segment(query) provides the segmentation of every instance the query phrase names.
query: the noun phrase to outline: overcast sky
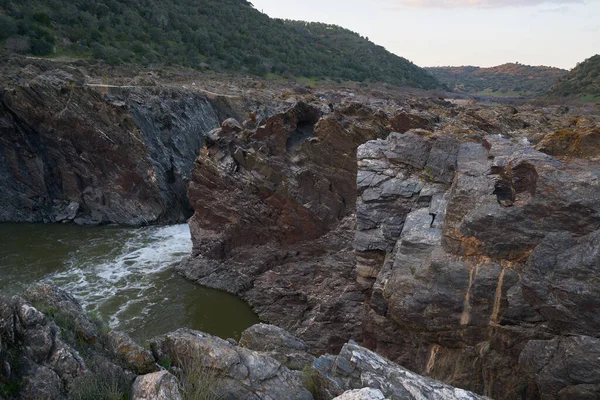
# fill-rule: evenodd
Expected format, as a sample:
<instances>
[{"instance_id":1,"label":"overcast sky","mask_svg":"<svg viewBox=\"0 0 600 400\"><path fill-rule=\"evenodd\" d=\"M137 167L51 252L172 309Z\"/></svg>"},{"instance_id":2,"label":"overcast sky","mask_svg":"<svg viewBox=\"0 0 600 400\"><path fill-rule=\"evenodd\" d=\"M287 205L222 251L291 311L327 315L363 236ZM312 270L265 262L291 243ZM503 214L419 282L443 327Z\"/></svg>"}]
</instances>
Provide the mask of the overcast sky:
<instances>
[{"instance_id":1,"label":"overcast sky","mask_svg":"<svg viewBox=\"0 0 600 400\"><path fill-rule=\"evenodd\" d=\"M355 31L392 52L409 59L419 66L473 65L492 66L510 62L518 62L530 65L547 65L570 69L578 62L600 53L600 0L364 0L248 0L259 10L273 17L333 23Z\"/></svg>"}]
</instances>

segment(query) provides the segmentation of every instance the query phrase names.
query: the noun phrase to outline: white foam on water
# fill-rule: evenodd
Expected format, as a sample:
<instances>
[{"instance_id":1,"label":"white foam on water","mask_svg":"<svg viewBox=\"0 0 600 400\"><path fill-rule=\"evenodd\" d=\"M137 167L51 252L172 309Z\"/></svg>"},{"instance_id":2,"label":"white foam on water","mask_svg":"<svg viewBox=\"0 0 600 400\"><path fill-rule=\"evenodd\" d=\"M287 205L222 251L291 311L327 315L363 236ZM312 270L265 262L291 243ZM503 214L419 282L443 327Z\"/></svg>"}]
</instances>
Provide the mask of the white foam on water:
<instances>
[{"instance_id":1,"label":"white foam on water","mask_svg":"<svg viewBox=\"0 0 600 400\"><path fill-rule=\"evenodd\" d=\"M59 286L75 296L87 310L97 310L109 302L114 302L118 310L112 315L107 315L111 328L117 328L120 323L118 316L130 308L143 303L141 314L147 313L148 307L152 305L149 301L148 291L155 289L154 280L157 274L166 270L175 262L190 254L192 248L191 235L187 224L169 226L115 230L113 234L91 242L86 247L73 252L68 263L68 267L65 271L56 273L44 280ZM106 248L110 249L107 251L98 251Z\"/></svg>"}]
</instances>

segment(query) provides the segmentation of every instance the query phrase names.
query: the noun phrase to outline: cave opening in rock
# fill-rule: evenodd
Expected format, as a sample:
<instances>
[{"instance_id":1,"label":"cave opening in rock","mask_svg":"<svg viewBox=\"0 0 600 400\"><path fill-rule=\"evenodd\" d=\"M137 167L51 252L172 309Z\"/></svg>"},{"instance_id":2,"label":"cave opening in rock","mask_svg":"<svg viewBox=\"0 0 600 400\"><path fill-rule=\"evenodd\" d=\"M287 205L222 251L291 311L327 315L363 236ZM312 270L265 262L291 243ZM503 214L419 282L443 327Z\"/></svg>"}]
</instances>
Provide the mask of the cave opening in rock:
<instances>
[{"instance_id":1,"label":"cave opening in rock","mask_svg":"<svg viewBox=\"0 0 600 400\"><path fill-rule=\"evenodd\" d=\"M502 179L497 181L495 185L495 189L493 193L496 195L498 203L503 206L511 206L515 199L515 193L511 183L512 182Z\"/></svg>"},{"instance_id":2,"label":"cave opening in rock","mask_svg":"<svg viewBox=\"0 0 600 400\"><path fill-rule=\"evenodd\" d=\"M286 149L288 153L294 152L300 149L301 145L308 139L313 136L314 132L314 123L310 121L302 121L297 123L296 129L290 136L287 141L286 145Z\"/></svg>"}]
</instances>

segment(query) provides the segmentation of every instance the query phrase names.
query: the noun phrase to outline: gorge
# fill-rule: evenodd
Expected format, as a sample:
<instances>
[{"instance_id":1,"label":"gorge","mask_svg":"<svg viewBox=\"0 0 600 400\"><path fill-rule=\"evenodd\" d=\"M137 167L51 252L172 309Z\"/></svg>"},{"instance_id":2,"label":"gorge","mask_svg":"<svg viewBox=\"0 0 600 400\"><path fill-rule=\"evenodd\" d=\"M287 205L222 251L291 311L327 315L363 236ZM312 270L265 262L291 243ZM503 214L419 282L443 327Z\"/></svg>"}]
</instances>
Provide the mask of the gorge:
<instances>
[{"instance_id":1,"label":"gorge","mask_svg":"<svg viewBox=\"0 0 600 400\"><path fill-rule=\"evenodd\" d=\"M273 399L288 389L297 398L333 398L350 389L373 388L389 398L400 398L417 386L424 398L478 398L473 394L416 377L420 374L495 399L593 399L600 390L597 275L598 269L600 110L595 106L516 106L461 104L434 96L386 88L334 87L307 88L250 79L224 83L198 74L163 77L168 71L139 72L134 78L99 78L92 67L12 57L3 63L0 111L0 220L7 222L69 222L78 225L134 225L182 223L190 217L191 254L175 267L187 280L239 296L263 321L281 328L249 328L236 343L188 330L133 336L150 340L150 354L134 347L146 364L118 368L142 376L154 372L156 363L167 358L174 363L191 348L209 357L202 361L227 374L221 389L232 398L261 398L261 384ZM57 289L35 286L21 295L2 301L0 360L9 360L11 346L30 346L37 325L55 346L59 341L48 304L58 304L75 318L75 332L93 322ZM52 349L27 355L34 374L46 374L60 395L88 367L66 372L52 363ZM111 361L110 346L100 331L88 336L94 356ZM63 347L82 366L75 352L85 353L64 334ZM317 385L310 392L301 377L304 367ZM384 379L367 366L380 365L393 379ZM256 386L238 383L256 370ZM276 350L256 339L273 334ZM250 363L250 351L269 352L269 356L252 353L262 364ZM44 390L29 376L27 390ZM168 232L155 243L171 240L179 234ZM452 394L435 397L438 389ZM124 371L123 380L136 378Z\"/></svg>"}]
</instances>

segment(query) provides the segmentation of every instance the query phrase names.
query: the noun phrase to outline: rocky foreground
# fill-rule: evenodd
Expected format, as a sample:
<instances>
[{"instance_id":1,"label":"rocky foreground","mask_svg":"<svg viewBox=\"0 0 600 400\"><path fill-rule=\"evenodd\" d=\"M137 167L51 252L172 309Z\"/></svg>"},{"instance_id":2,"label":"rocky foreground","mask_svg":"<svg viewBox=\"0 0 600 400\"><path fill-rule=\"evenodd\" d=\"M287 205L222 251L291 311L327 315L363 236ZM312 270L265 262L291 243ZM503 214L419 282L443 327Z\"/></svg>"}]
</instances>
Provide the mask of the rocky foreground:
<instances>
[{"instance_id":1,"label":"rocky foreground","mask_svg":"<svg viewBox=\"0 0 600 400\"><path fill-rule=\"evenodd\" d=\"M315 359L304 342L278 327L262 324L252 326L244 332L239 343L232 339L225 340L197 331L182 329L151 340L148 349L137 344L125 334L108 330L103 323L87 315L72 296L51 286L41 285L29 288L22 296L0 298L0 398L39 399L96 399L171 400L208 398L231 399L385 399L481 399L476 395L415 374L352 342L345 344L339 356L325 355Z\"/></svg>"}]
</instances>

